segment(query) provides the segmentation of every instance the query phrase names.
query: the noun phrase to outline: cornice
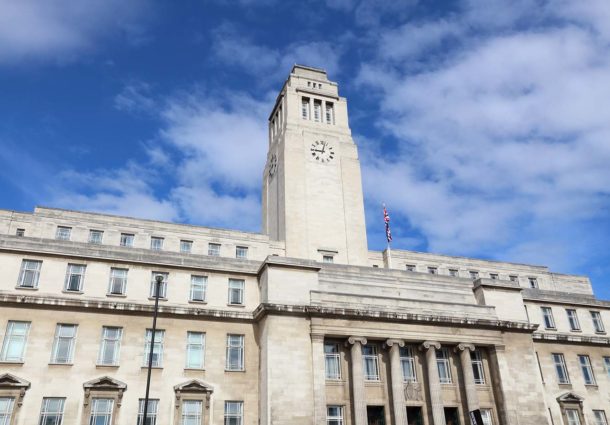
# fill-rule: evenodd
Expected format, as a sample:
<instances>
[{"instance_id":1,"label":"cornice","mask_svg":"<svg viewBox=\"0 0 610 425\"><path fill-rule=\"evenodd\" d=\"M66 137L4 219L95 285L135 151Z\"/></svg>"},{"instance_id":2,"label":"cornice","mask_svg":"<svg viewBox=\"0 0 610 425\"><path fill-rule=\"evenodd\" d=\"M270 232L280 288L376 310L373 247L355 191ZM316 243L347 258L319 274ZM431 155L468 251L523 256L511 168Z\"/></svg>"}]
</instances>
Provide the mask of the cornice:
<instances>
[{"instance_id":1,"label":"cornice","mask_svg":"<svg viewBox=\"0 0 610 425\"><path fill-rule=\"evenodd\" d=\"M545 343L585 345L600 346L610 346L610 337L576 335L561 333L548 333L534 332L532 335L534 342Z\"/></svg>"}]
</instances>

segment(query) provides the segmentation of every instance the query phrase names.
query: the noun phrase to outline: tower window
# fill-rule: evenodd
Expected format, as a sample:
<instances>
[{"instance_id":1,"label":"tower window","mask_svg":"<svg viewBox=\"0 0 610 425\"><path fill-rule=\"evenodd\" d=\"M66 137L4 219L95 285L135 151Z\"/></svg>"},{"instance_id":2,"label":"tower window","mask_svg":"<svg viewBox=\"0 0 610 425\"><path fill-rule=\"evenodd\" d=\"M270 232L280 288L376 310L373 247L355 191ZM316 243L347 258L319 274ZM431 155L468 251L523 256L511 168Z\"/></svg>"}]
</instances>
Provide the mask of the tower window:
<instances>
[{"instance_id":1,"label":"tower window","mask_svg":"<svg viewBox=\"0 0 610 425\"><path fill-rule=\"evenodd\" d=\"M326 109L325 113L326 121L327 124L334 124L334 112L333 103L327 102L326 105Z\"/></svg>"},{"instance_id":2,"label":"tower window","mask_svg":"<svg viewBox=\"0 0 610 425\"><path fill-rule=\"evenodd\" d=\"M334 257L331 255L323 255L323 262L326 263L333 263L334 261Z\"/></svg>"},{"instance_id":3,"label":"tower window","mask_svg":"<svg viewBox=\"0 0 610 425\"><path fill-rule=\"evenodd\" d=\"M302 119L308 120L309 118L309 107L310 99L305 97L304 96L301 100L301 111Z\"/></svg>"},{"instance_id":4,"label":"tower window","mask_svg":"<svg viewBox=\"0 0 610 425\"><path fill-rule=\"evenodd\" d=\"M321 122L321 101L319 100L314 100L314 121L317 122Z\"/></svg>"}]
</instances>

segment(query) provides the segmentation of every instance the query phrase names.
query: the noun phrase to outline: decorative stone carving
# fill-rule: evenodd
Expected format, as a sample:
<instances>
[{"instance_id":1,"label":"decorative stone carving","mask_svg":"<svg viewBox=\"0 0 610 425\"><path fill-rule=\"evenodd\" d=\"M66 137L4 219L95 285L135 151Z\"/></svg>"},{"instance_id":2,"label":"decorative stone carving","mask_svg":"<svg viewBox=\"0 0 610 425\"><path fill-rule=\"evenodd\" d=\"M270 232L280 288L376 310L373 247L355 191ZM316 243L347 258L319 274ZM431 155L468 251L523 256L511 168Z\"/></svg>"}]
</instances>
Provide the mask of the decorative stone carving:
<instances>
[{"instance_id":1,"label":"decorative stone carving","mask_svg":"<svg viewBox=\"0 0 610 425\"><path fill-rule=\"evenodd\" d=\"M31 385L29 381L27 381L9 373L5 373L0 376L0 390L5 390L14 391L16 396L17 406L21 407L23 403L23 399L27 390L29 389Z\"/></svg>"},{"instance_id":2,"label":"decorative stone carving","mask_svg":"<svg viewBox=\"0 0 610 425\"><path fill-rule=\"evenodd\" d=\"M460 343L455 347L454 351L459 354L459 352L466 350L473 351L475 350L475 346L473 344L467 343Z\"/></svg>"},{"instance_id":3,"label":"decorative stone carving","mask_svg":"<svg viewBox=\"0 0 610 425\"><path fill-rule=\"evenodd\" d=\"M389 339L387 340L386 340L385 344L387 347L391 347L394 345L398 345L399 347L403 347L405 346L405 342L404 340L394 339Z\"/></svg>"},{"instance_id":4,"label":"decorative stone carving","mask_svg":"<svg viewBox=\"0 0 610 425\"><path fill-rule=\"evenodd\" d=\"M364 337L355 336L351 336L347 339L346 344L346 346L355 344L356 342L360 342L361 345L366 345L367 343L367 339Z\"/></svg>"},{"instance_id":5,"label":"decorative stone carving","mask_svg":"<svg viewBox=\"0 0 610 425\"><path fill-rule=\"evenodd\" d=\"M209 407L210 395L214 392L213 386L203 381L197 379L193 379L180 384L174 386L175 396L175 405L176 409L180 409L180 401L183 394L201 394L205 396L205 406L207 410Z\"/></svg>"},{"instance_id":6,"label":"decorative stone carving","mask_svg":"<svg viewBox=\"0 0 610 425\"><path fill-rule=\"evenodd\" d=\"M107 376L104 376L99 378L85 382L83 386L85 392L84 403L85 408L89 403L90 396L92 391L108 392L112 392L116 393L117 406L120 407L122 402L123 393L127 388L127 384Z\"/></svg>"},{"instance_id":7,"label":"decorative stone carving","mask_svg":"<svg viewBox=\"0 0 610 425\"><path fill-rule=\"evenodd\" d=\"M423 397L422 392L423 390L421 384L413 382L408 382L404 388L404 395L406 401L423 401Z\"/></svg>"},{"instance_id":8,"label":"decorative stone carving","mask_svg":"<svg viewBox=\"0 0 610 425\"><path fill-rule=\"evenodd\" d=\"M439 342L433 341L425 341L421 344L420 349L421 350L427 350L431 348L431 347L437 350L438 350L441 348L441 344Z\"/></svg>"}]
</instances>

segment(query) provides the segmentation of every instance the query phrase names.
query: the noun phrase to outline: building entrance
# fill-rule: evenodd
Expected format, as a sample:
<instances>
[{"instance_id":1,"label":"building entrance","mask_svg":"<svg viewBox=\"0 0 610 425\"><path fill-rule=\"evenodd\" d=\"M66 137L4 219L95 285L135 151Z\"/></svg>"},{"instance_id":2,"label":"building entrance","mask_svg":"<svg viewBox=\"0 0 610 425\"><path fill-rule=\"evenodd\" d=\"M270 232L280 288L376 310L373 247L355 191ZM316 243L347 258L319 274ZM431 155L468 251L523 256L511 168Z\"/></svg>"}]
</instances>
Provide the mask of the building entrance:
<instances>
[{"instance_id":1,"label":"building entrance","mask_svg":"<svg viewBox=\"0 0 610 425\"><path fill-rule=\"evenodd\" d=\"M384 406L367 406L367 413L368 425L385 425L385 421Z\"/></svg>"},{"instance_id":2,"label":"building entrance","mask_svg":"<svg viewBox=\"0 0 610 425\"><path fill-rule=\"evenodd\" d=\"M445 417L446 423L448 425L460 425L458 409L455 407L445 407L444 410Z\"/></svg>"},{"instance_id":3,"label":"building entrance","mask_svg":"<svg viewBox=\"0 0 610 425\"><path fill-rule=\"evenodd\" d=\"M407 407L407 415L408 425L423 425L423 421L422 408L419 406L414 406L410 407Z\"/></svg>"}]
</instances>

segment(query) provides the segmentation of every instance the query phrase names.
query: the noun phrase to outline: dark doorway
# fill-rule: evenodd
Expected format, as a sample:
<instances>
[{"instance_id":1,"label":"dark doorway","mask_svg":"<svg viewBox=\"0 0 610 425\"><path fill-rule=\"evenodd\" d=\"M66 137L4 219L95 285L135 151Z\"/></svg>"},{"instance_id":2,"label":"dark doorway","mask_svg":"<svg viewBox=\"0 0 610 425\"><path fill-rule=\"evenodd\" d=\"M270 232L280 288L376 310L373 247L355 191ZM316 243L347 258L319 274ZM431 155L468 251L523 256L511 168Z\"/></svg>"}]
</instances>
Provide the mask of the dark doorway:
<instances>
[{"instance_id":1,"label":"dark doorway","mask_svg":"<svg viewBox=\"0 0 610 425\"><path fill-rule=\"evenodd\" d=\"M367 411L368 425L385 425L385 421L384 406L367 406Z\"/></svg>"},{"instance_id":2,"label":"dark doorway","mask_svg":"<svg viewBox=\"0 0 610 425\"><path fill-rule=\"evenodd\" d=\"M423 419L422 408L418 406L414 406L410 407L407 407L407 415L408 425L423 425Z\"/></svg>"},{"instance_id":3,"label":"dark doorway","mask_svg":"<svg viewBox=\"0 0 610 425\"><path fill-rule=\"evenodd\" d=\"M460 425L458 409L455 407L445 407L444 410L445 417L446 423L448 425Z\"/></svg>"}]
</instances>

